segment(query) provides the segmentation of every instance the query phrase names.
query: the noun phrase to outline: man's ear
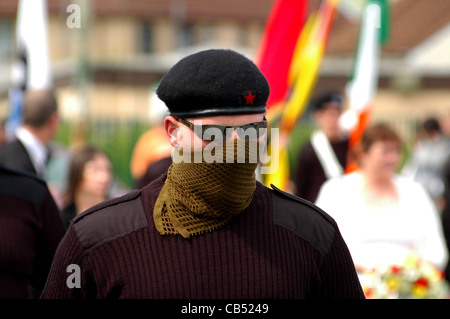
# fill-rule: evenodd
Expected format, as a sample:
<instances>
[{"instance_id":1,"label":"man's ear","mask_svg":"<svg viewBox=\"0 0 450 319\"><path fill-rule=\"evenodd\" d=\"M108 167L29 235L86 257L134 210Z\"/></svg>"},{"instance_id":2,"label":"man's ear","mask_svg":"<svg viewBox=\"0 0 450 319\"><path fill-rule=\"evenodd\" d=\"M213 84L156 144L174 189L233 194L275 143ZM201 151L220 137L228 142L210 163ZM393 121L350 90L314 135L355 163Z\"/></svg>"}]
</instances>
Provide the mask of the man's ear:
<instances>
[{"instance_id":1,"label":"man's ear","mask_svg":"<svg viewBox=\"0 0 450 319\"><path fill-rule=\"evenodd\" d=\"M164 119L164 125L165 131L169 139L169 143L173 146L174 146L178 143L177 130L179 126L179 122L172 116L166 116Z\"/></svg>"}]
</instances>

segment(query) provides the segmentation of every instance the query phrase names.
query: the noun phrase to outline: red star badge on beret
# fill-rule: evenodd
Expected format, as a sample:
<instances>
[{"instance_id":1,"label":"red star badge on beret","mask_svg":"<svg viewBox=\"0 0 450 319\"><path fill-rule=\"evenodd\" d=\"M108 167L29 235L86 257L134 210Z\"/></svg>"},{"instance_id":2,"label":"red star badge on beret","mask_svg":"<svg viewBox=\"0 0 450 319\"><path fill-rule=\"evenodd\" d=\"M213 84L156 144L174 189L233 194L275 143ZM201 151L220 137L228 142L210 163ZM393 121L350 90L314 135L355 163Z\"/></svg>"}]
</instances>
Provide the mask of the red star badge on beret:
<instances>
[{"instance_id":1,"label":"red star badge on beret","mask_svg":"<svg viewBox=\"0 0 450 319\"><path fill-rule=\"evenodd\" d=\"M257 95L252 95L251 91L249 91L247 96L244 96L245 100L245 105L253 105L253 101L256 96Z\"/></svg>"}]
</instances>

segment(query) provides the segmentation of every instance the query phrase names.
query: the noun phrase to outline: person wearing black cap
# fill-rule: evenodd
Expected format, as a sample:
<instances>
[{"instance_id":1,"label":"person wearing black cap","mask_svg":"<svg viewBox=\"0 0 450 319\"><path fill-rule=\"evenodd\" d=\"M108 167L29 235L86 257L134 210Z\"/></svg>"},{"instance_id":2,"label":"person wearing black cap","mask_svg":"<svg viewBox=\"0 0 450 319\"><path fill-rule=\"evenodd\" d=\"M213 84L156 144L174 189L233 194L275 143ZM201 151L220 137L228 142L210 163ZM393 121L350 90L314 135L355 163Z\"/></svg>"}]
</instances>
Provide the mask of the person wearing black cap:
<instances>
[{"instance_id":1,"label":"person wearing black cap","mask_svg":"<svg viewBox=\"0 0 450 319\"><path fill-rule=\"evenodd\" d=\"M269 298L364 298L350 254L333 219L314 205L279 190L274 185L272 190L256 181L255 172L259 158L250 144L266 137L266 102L270 92L268 83L256 66L244 56L231 50L208 50L193 54L179 61L163 78L157 90L158 97L168 106L169 113L164 122L167 135L173 147L173 162L166 173L146 186L115 199L109 200L89 209L74 219L59 247L41 298L162 298L166 299ZM74 264L79 266L78 289L75 273L66 272L67 267Z\"/></svg>"},{"instance_id":2,"label":"person wearing black cap","mask_svg":"<svg viewBox=\"0 0 450 319\"><path fill-rule=\"evenodd\" d=\"M295 180L296 189L295 194L300 197L314 203L321 187L324 182L330 178L339 176L344 173L347 162L348 150L349 152L348 138L339 127L339 120L343 107L343 102L342 97L339 92L331 91L321 95L312 101L313 113L313 117L318 127L312 134L310 139L300 151L298 158Z\"/></svg>"}]
</instances>

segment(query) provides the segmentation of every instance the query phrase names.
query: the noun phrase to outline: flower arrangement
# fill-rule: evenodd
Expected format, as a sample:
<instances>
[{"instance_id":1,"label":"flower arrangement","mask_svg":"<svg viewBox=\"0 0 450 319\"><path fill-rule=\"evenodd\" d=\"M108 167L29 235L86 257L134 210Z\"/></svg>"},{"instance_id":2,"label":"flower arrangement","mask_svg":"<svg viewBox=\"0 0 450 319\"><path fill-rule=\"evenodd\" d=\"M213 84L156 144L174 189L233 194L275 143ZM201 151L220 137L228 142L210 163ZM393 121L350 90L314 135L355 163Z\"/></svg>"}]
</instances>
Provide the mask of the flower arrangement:
<instances>
[{"instance_id":1,"label":"flower arrangement","mask_svg":"<svg viewBox=\"0 0 450 319\"><path fill-rule=\"evenodd\" d=\"M367 299L442 299L450 297L448 284L445 279L445 274L428 262L421 260L415 255L409 255L402 265L397 265L381 266L375 269L372 269L359 274L361 284L365 295Z\"/></svg>"}]
</instances>

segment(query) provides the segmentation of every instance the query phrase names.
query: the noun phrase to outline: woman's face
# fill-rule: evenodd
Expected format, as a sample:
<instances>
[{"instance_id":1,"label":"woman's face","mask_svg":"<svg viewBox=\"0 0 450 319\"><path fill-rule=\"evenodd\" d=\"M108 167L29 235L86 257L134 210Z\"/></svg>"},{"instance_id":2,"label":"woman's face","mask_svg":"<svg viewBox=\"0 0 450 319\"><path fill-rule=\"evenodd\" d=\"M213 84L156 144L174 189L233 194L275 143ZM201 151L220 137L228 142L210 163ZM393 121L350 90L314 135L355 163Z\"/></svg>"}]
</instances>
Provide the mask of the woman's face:
<instances>
[{"instance_id":1,"label":"woman's face","mask_svg":"<svg viewBox=\"0 0 450 319\"><path fill-rule=\"evenodd\" d=\"M112 178L111 164L109 160L105 155L101 154L97 154L94 158L86 163L83 172L83 177L80 186L79 190L83 193L88 193L93 195L104 196L106 197Z\"/></svg>"},{"instance_id":2,"label":"woman's face","mask_svg":"<svg viewBox=\"0 0 450 319\"><path fill-rule=\"evenodd\" d=\"M400 147L397 142L393 141L375 141L369 149L369 150L363 153L362 158L362 165L366 168L377 174L379 177L383 177L390 178L395 174L398 167L401 156L401 151Z\"/></svg>"}]
</instances>

